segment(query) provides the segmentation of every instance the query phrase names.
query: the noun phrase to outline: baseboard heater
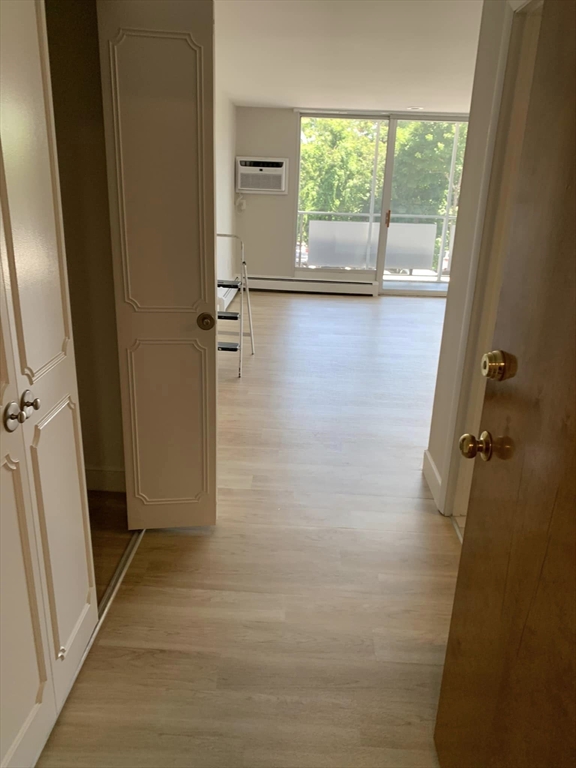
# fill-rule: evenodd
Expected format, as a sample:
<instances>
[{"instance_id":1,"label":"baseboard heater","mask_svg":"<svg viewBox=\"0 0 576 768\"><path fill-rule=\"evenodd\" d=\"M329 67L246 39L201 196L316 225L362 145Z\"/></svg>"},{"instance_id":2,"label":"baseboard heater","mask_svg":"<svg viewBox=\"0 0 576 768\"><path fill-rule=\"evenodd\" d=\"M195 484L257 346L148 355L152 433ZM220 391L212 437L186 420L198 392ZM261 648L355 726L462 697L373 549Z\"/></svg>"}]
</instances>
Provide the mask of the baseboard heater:
<instances>
[{"instance_id":1,"label":"baseboard heater","mask_svg":"<svg viewBox=\"0 0 576 768\"><path fill-rule=\"evenodd\" d=\"M364 295L373 296L378 295L378 283L370 281L352 281L302 278L280 277L250 276L249 281L249 289L260 290L295 292L326 293L333 294Z\"/></svg>"}]
</instances>

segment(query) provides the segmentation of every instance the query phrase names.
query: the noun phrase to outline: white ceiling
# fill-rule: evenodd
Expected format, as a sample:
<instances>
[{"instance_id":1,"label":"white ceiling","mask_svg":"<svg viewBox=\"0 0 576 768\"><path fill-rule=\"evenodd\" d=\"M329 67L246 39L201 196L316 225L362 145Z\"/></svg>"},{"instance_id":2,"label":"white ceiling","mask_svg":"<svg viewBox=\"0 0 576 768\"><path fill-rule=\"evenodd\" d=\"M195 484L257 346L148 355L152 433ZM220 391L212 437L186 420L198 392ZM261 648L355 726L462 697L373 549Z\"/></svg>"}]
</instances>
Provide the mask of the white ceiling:
<instances>
[{"instance_id":1,"label":"white ceiling","mask_svg":"<svg viewBox=\"0 0 576 768\"><path fill-rule=\"evenodd\" d=\"M237 105L274 106L332 109L402 110L410 106L422 106L426 111L465 112L469 110L482 4L482 0L216 0L216 74L218 85Z\"/></svg>"}]
</instances>

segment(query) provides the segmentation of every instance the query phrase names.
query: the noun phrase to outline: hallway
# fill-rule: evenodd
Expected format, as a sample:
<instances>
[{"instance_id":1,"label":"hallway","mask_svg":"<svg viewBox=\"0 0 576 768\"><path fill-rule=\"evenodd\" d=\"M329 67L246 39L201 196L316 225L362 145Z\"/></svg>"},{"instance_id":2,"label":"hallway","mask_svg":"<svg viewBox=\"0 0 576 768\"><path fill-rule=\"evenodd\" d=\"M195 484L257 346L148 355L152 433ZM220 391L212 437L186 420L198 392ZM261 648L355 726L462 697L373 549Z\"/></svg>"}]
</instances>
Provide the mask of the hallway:
<instances>
[{"instance_id":1,"label":"hallway","mask_svg":"<svg viewBox=\"0 0 576 768\"><path fill-rule=\"evenodd\" d=\"M256 357L245 356L244 379L236 379L237 355L219 353L219 523L214 531L147 532L38 765L44 768L426 768L437 766L432 735L460 548L452 523L438 514L421 474L422 455L427 442L445 301L438 298L370 298L254 293Z\"/></svg>"}]
</instances>

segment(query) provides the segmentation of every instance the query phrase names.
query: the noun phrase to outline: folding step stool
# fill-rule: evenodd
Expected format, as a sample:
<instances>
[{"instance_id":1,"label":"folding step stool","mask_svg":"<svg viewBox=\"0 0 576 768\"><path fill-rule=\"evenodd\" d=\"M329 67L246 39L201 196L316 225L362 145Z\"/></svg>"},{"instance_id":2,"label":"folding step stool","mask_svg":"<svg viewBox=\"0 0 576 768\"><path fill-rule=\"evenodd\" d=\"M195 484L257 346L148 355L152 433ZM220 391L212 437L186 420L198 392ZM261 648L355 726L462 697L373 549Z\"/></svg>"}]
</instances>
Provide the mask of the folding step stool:
<instances>
[{"instance_id":1,"label":"folding step stool","mask_svg":"<svg viewBox=\"0 0 576 768\"><path fill-rule=\"evenodd\" d=\"M218 340L218 351L238 352L239 360L238 377L242 376L244 326L244 293L246 293L252 354L255 355L255 347L247 268L243 242L239 236L230 234L217 234L217 237L226 238L237 240L240 244L241 266L240 277L230 280L218 280L216 286L226 288L237 288L240 294L240 312L222 311L217 314L219 320L231 320L239 322L238 342L227 342Z\"/></svg>"}]
</instances>

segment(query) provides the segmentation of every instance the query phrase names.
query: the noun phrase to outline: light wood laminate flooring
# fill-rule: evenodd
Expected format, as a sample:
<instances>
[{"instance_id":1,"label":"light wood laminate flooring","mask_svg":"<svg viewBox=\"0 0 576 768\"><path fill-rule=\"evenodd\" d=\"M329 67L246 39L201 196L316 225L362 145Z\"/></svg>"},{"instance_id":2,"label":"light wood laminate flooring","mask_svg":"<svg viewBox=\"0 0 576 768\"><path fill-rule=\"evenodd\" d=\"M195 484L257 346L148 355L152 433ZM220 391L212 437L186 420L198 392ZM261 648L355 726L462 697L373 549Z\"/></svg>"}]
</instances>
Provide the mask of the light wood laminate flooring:
<instances>
[{"instance_id":1,"label":"light wood laminate flooring","mask_svg":"<svg viewBox=\"0 0 576 768\"><path fill-rule=\"evenodd\" d=\"M460 549L452 523L437 513L421 474L422 455L427 443L445 301L438 298L369 298L253 293L257 355L246 356L243 380L236 379L236 354L219 353L219 521L215 531L147 532L38 765L45 768L435 768L433 729Z\"/></svg>"}]
</instances>

